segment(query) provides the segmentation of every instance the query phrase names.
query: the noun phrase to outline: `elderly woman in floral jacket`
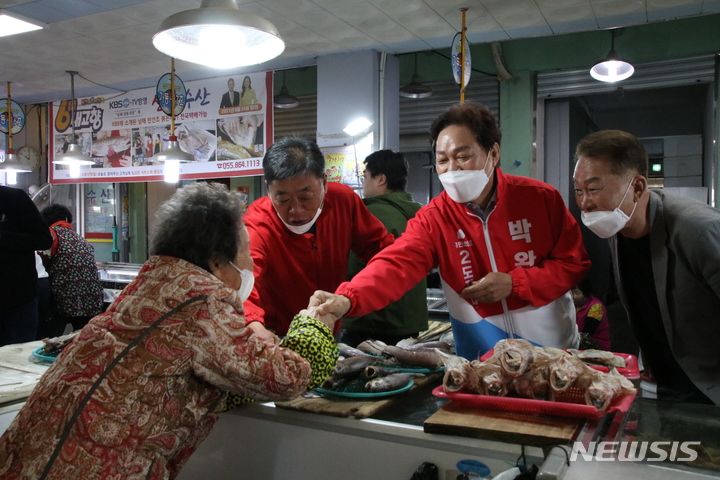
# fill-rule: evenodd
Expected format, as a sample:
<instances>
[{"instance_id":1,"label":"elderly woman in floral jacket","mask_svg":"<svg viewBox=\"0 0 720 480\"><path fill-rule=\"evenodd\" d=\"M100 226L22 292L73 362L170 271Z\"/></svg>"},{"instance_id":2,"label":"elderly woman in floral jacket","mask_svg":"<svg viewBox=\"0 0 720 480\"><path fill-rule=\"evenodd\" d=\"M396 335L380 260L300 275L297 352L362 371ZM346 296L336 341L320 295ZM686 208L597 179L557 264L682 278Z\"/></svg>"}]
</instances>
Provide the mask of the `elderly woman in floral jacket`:
<instances>
[{"instance_id":1,"label":"elderly woman in floral jacket","mask_svg":"<svg viewBox=\"0 0 720 480\"><path fill-rule=\"evenodd\" d=\"M218 184L197 183L180 189L159 211L152 257L106 312L91 320L51 366L0 441L0 478L115 479L173 479L192 453L209 434L230 393L265 401L292 399L327 377L338 356L332 333L334 318L317 316L314 311L303 311L294 318L287 336L281 341L258 323L245 324L243 302L251 290L253 278L247 231L241 222L242 203L237 194ZM189 299L196 299L165 318L155 329L149 326ZM149 331L125 356L120 355L138 336Z\"/></svg>"}]
</instances>

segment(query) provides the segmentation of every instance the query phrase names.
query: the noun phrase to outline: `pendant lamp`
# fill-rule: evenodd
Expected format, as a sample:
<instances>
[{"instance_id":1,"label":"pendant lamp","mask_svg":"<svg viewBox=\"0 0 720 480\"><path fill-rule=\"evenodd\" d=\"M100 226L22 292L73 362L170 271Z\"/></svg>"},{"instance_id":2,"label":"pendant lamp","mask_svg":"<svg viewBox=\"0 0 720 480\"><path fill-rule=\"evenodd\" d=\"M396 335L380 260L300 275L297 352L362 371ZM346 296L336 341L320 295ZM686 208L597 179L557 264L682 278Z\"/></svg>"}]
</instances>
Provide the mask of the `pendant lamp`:
<instances>
[{"instance_id":1,"label":"pendant lamp","mask_svg":"<svg viewBox=\"0 0 720 480\"><path fill-rule=\"evenodd\" d=\"M426 98L432 95L433 93L432 89L428 86L423 85L420 80L417 70L417 53L415 53L415 64L414 73L409 84L400 89L400 96L408 98Z\"/></svg>"},{"instance_id":2,"label":"pendant lamp","mask_svg":"<svg viewBox=\"0 0 720 480\"><path fill-rule=\"evenodd\" d=\"M281 88L279 94L273 97L273 104L275 108L287 109L294 108L299 106L299 100L294 96L290 95L285 82L285 76L286 72L283 70L283 83Z\"/></svg>"},{"instance_id":3,"label":"pendant lamp","mask_svg":"<svg viewBox=\"0 0 720 480\"><path fill-rule=\"evenodd\" d=\"M164 181L167 183L177 183L179 179L180 168L180 164L194 161L194 156L181 150L175 132L175 116L183 111L185 103L184 100L179 112L176 112L175 77L175 69L174 58L171 58L170 91L170 111L163 111L171 116L171 134L169 137L168 145L166 149L160 152L153 157L153 162L164 162ZM184 91L184 84L181 83L182 87Z\"/></svg>"},{"instance_id":4,"label":"pendant lamp","mask_svg":"<svg viewBox=\"0 0 720 480\"><path fill-rule=\"evenodd\" d=\"M239 10L236 0L203 0L199 8L180 12L167 18L161 23L159 31L153 36L153 44L157 50L174 58L215 68L232 68L263 63L278 56L284 51L285 45L276 28L271 22L257 15Z\"/></svg>"},{"instance_id":5,"label":"pendant lamp","mask_svg":"<svg viewBox=\"0 0 720 480\"><path fill-rule=\"evenodd\" d=\"M7 100L8 142L8 147L4 162L0 166L0 171L4 171L6 175L7 184L14 185L17 183L16 173L27 173L33 171L28 167L19 162L12 146L12 140L14 121L13 122L12 105L10 86L11 82L7 81L7 89L8 93Z\"/></svg>"},{"instance_id":6,"label":"pendant lamp","mask_svg":"<svg viewBox=\"0 0 720 480\"><path fill-rule=\"evenodd\" d=\"M597 63L590 69L590 75L597 80L609 83L621 81L626 79L633 75L634 71L634 67L629 63L621 60L614 48L614 41L617 33L618 35L622 34L622 29L613 29L611 32L611 49L605 60Z\"/></svg>"},{"instance_id":7,"label":"pendant lamp","mask_svg":"<svg viewBox=\"0 0 720 480\"><path fill-rule=\"evenodd\" d=\"M52 163L59 165L68 165L70 168L70 176L77 179L80 175L80 167L84 165L92 165L95 163L89 156L84 154L80 146L76 143L75 122L75 105L74 82L74 76L79 72L75 71L66 71L71 77L71 92L70 117L72 137L65 153L59 154L54 156Z\"/></svg>"}]
</instances>

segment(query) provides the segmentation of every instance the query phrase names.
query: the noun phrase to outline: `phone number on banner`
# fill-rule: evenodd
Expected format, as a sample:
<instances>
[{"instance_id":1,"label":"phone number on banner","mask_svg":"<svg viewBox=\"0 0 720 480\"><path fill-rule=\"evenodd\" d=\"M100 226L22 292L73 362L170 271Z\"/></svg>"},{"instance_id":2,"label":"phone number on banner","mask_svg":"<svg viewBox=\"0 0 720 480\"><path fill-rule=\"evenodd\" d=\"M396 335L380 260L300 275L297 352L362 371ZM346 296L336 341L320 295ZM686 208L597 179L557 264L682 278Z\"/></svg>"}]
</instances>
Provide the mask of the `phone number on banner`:
<instances>
[{"instance_id":1,"label":"phone number on banner","mask_svg":"<svg viewBox=\"0 0 720 480\"><path fill-rule=\"evenodd\" d=\"M261 165L261 161L258 157L254 159L241 160L233 161L219 161L216 165L217 169L224 170L240 169L253 168L259 168Z\"/></svg>"}]
</instances>

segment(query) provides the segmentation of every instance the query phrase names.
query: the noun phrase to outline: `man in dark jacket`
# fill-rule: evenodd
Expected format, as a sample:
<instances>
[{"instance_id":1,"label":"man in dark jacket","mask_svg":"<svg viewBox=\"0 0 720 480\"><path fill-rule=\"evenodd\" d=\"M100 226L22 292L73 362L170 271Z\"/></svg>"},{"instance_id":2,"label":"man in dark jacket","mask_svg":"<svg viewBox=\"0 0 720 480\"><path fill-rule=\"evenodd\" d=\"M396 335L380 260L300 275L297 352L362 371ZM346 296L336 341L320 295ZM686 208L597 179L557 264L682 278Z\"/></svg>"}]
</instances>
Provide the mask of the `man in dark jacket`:
<instances>
[{"instance_id":1,"label":"man in dark jacket","mask_svg":"<svg viewBox=\"0 0 720 480\"><path fill-rule=\"evenodd\" d=\"M423 205L414 201L412 195L405 191L408 174L408 165L403 155L389 150L380 150L370 155L364 160L365 168L363 180L364 202L370 212L384 224L388 232L397 238L404 232L408 222ZM342 342L352 346L370 338L393 344L405 338L411 337L428 328L428 319L426 295L426 281L423 279L400 299L380 310L361 317L346 317L343 322ZM348 280L364 268L365 263L359 261L351 252L348 270Z\"/></svg>"},{"instance_id":2,"label":"man in dark jacket","mask_svg":"<svg viewBox=\"0 0 720 480\"><path fill-rule=\"evenodd\" d=\"M574 175L575 195L585 225L601 238L608 238L619 296L627 311L630 325L640 346L646 373L651 373L657 384L658 399L670 402L709 403L720 405L720 364L718 312L720 308L720 212L709 205L648 187L648 156L641 142L634 135L618 130L604 130L590 134L580 141L576 150L577 162Z\"/></svg>"},{"instance_id":3,"label":"man in dark jacket","mask_svg":"<svg viewBox=\"0 0 720 480\"><path fill-rule=\"evenodd\" d=\"M0 263L3 273L0 277L0 345L28 342L35 340L37 324L37 273L35 265L35 251L50 248L52 238L35 205L24 191L14 188L0 186Z\"/></svg>"}]
</instances>

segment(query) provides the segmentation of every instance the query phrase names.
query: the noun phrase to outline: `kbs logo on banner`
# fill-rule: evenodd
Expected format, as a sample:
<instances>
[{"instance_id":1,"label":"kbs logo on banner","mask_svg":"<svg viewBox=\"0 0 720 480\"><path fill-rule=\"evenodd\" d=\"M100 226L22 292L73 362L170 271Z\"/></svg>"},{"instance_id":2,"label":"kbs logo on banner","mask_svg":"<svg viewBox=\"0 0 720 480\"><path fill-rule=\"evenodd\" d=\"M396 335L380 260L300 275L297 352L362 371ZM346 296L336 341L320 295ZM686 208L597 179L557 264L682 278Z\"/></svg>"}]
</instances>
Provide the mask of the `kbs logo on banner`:
<instances>
[{"instance_id":1,"label":"kbs logo on banner","mask_svg":"<svg viewBox=\"0 0 720 480\"><path fill-rule=\"evenodd\" d=\"M689 462L695 461L699 455L692 447L693 445L700 446L700 441L673 442L669 441L654 441L652 442L590 442L587 448L580 442L574 442L570 456L571 461L576 461L579 455L585 461L645 461L652 462L656 461Z\"/></svg>"},{"instance_id":2,"label":"kbs logo on banner","mask_svg":"<svg viewBox=\"0 0 720 480\"><path fill-rule=\"evenodd\" d=\"M73 108L71 108L71 100L64 100L60 102L55 119L55 130L59 133L63 133L71 127L71 111L74 111L75 117L75 129L91 129L95 133L101 130L103 125L103 110L95 105L77 109L77 99Z\"/></svg>"}]
</instances>

